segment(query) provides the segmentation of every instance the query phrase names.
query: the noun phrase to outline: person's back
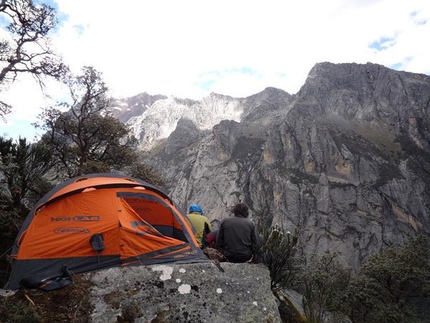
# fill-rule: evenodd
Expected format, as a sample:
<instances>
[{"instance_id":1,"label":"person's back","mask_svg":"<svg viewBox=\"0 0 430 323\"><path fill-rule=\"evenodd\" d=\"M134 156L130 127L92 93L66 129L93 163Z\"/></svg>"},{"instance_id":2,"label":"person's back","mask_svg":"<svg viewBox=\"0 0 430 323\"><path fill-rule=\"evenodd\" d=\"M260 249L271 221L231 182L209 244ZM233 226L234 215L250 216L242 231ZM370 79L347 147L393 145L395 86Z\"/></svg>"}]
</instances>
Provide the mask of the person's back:
<instances>
[{"instance_id":1,"label":"person's back","mask_svg":"<svg viewBox=\"0 0 430 323\"><path fill-rule=\"evenodd\" d=\"M209 220L204 214L202 209L199 205L195 204L191 204L189 208L188 215L187 215L192 224L196 230L195 237L200 247L204 247L202 244L203 239L205 234L206 234L205 225L205 223L209 231L208 233L213 230L212 229L211 224Z\"/></svg>"},{"instance_id":2,"label":"person's back","mask_svg":"<svg viewBox=\"0 0 430 323\"><path fill-rule=\"evenodd\" d=\"M220 225L216 241L217 247L221 249L229 260L231 262L245 262L251 260L253 256L260 244L258 233L252 221L248 220L248 207L243 203L239 203L233 208L234 216L232 217L223 219Z\"/></svg>"}]
</instances>

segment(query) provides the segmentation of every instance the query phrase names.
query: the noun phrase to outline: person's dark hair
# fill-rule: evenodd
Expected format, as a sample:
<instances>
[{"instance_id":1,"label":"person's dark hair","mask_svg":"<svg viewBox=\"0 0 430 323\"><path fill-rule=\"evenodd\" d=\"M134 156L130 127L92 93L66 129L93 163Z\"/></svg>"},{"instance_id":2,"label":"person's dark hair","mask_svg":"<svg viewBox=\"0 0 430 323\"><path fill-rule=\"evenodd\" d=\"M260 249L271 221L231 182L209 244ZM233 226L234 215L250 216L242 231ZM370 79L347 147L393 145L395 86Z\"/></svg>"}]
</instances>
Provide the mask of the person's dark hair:
<instances>
[{"instance_id":1,"label":"person's dark hair","mask_svg":"<svg viewBox=\"0 0 430 323\"><path fill-rule=\"evenodd\" d=\"M246 218L247 218L249 214L248 210L249 212L248 206L244 203L238 203L233 207L233 211L234 215L239 216Z\"/></svg>"}]
</instances>

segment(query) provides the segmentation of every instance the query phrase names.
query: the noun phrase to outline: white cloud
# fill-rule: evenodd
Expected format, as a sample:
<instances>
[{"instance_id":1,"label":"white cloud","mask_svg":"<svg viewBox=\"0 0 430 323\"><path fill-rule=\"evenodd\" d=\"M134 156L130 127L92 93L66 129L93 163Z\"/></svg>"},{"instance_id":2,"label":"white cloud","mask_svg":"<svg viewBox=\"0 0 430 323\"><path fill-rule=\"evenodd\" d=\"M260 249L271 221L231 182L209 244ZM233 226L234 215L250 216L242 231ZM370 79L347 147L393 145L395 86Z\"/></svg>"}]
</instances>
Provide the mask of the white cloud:
<instances>
[{"instance_id":1,"label":"white cloud","mask_svg":"<svg viewBox=\"0 0 430 323\"><path fill-rule=\"evenodd\" d=\"M422 20L430 19L429 6L426 0L416 1L387 0L367 1L314 0L291 3L284 1L222 1L210 2L197 0L193 1L127 1L120 5L113 1L75 1L59 0L59 10L67 12L69 17L59 35L59 49L76 69L84 65L91 65L103 71L107 82L118 95L133 95L143 91L184 97L199 98L207 93L222 89L224 94L235 96L254 94L257 87L262 90L267 86L278 86L291 93L297 92L313 64L322 61L345 62L363 62L372 61L386 65L396 64L403 60L399 55L385 56L369 50L368 46L383 37L400 38L390 51L404 53L402 39L408 39L410 51L425 46L425 42L413 36L415 32L426 33L425 26L413 25L412 13L417 11ZM224 75L205 92L195 86L200 74L219 70ZM244 67L259 71L258 76L230 74L226 72ZM276 75L286 75L283 87ZM75 28L82 25L83 33L77 33Z\"/></svg>"},{"instance_id":2,"label":"white cloud","mask_svg":"<svg viewBox=\"0 0 430 323\"><path fill-rule=\"evenodd\" d=\"M174 95L184 98L200 99L212 92L239 97L243 97L257 93L270 86L280 88L292 94L297 92L303 84L311 68L318 62L327 61L338 63L356 62L361 63L371 62L411 72L430 73L430 46L426 43L430 36L430 1L426 0L325 0L290 1L280 0L237 0L233 1L169 0L150 1L144 0L129 0L121 2L109 0L56 0L59 11L66 17L54 38L56 47L76 73L82 66L92 66L103 72L105 80L115 96L130 96L143 92L154 94ZM378 50L369 46L389 38L389 47Z\"/></svg>"}]
</instances>

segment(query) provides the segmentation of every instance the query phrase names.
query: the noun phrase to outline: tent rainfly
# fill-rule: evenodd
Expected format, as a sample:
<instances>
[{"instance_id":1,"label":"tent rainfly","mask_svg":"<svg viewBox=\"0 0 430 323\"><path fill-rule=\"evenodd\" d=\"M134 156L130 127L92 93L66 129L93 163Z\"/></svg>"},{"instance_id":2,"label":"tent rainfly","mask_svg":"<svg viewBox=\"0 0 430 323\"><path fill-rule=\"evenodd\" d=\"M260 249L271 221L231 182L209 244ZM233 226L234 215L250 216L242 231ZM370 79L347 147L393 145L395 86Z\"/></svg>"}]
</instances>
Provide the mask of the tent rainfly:
<instances>
[{"instance_id":1,"label":"tent rainfly","mask_svg":"<svg viewBox=\"0 0 430 323\"><path fill-rule=\"evenodd\" d=\"M90 174L74 178L58 185L43 197L29 213L16 239L11 253L12 265L11 273L5 288L12 289L41 287L47 282L58 281L62 277L109 267L133 265L147 265L174 262L188 263L209 261L200 249L195 239L192 226L184 213L166 194L156 187L136 178L130 178L114 174Z\"/></svg>"}]
</instances>

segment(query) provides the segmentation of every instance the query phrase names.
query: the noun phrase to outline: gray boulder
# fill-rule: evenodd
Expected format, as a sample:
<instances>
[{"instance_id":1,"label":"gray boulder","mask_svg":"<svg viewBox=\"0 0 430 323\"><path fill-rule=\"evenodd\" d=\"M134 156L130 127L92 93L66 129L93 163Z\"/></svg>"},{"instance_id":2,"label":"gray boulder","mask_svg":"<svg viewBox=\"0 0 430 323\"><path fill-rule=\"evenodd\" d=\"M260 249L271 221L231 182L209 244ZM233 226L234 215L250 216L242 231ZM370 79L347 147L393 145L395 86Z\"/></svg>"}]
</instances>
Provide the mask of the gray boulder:
<instances>
[{"instance_id":1,"label":"gray boulder","mask_svg":"<svg viewBox=\"0 0 430 323\"><path fill-rule=\"evenodd\" d=\"M43 292L37 289L12 291L0 290L0 322L37 322L112 323L132 322L136 323L205 322L217 323L232 322L280 323L281 319L277 300L270 288L270 275L267 267L261 264L241 264L221 263L221 269L209 262L196 264L167 264L147 266L133 266L96 271L73 276L73 284L66 287L48 292Z\"/></svg>"},{"instance_id":2,"label":"gray boulder","mask_svg":"<svg viewBox=\"0 0 430 323\"><path fill-rule=\"evenodd\" d=\"M189 264L185 265L173 264L116 268L90 273L87 277L94 284L91 293L91 301L94 307L91 317L93 322L193 322L281 322L276 299L270 288L270 278L268 269L263 265L221 263L224 272L211 263L204 264Z\"/></svg>"}]
</instances>

